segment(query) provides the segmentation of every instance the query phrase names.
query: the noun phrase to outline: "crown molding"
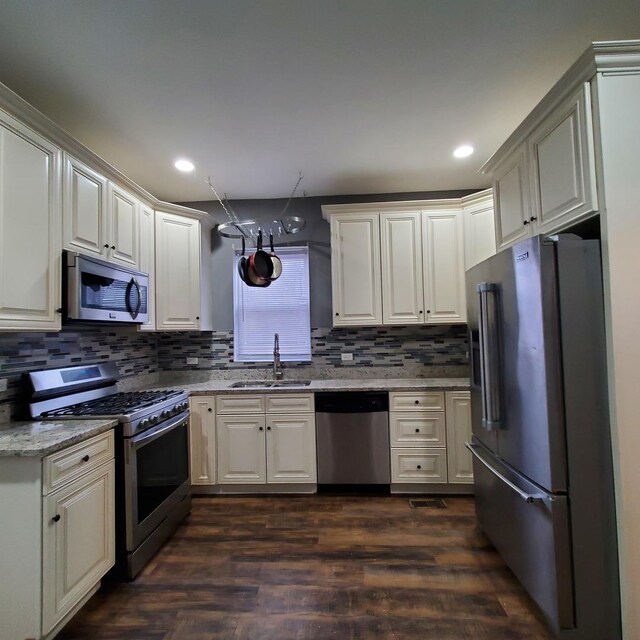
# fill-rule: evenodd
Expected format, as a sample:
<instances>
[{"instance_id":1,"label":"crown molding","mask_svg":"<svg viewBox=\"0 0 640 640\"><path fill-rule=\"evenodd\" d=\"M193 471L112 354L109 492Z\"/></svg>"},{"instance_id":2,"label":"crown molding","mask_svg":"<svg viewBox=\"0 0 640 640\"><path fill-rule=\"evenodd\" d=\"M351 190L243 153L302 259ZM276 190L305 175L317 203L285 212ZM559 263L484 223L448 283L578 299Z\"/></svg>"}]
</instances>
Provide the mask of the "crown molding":
<instances>
[{"instance_id":1,"label":"crown molding","mask_svg":"<svg viewBox=\"0 0 640 640\"><path fill-rule=\"evenodd\" d=\"M4 84L0 83L0 109L11 116L16 118L28 127L77 159L92 168L154 209L176 213L205 221L211 218L207 213L161 201L129 178L108 162L92 151Z\"/></svg>"}]
</instances>

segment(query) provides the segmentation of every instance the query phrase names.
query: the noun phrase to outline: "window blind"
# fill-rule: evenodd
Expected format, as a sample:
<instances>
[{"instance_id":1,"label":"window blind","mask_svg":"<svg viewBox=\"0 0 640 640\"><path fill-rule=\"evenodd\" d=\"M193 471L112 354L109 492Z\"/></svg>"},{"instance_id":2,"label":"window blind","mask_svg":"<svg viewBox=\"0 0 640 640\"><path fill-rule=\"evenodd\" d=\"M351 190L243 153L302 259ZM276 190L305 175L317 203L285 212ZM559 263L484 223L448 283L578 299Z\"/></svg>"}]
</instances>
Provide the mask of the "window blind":
<instances>
[{"instance_id":1,"label":"window blind","mask_svg":"<svg viewBox=\"0 0 640 640\"><path fill-rule=\"evenodd\" d=\"M237 264L240 258L240 252L235 253L233 266L234 300L234 361L245 362L271 362L273 358L274 334L279 333L280 353L282 361L311 361L309 271L308 247L282 247L277 252L282 262L282 275L268 287L264 288L248 286L242 282L237 271Z\"/></svg>"}]
</instances>

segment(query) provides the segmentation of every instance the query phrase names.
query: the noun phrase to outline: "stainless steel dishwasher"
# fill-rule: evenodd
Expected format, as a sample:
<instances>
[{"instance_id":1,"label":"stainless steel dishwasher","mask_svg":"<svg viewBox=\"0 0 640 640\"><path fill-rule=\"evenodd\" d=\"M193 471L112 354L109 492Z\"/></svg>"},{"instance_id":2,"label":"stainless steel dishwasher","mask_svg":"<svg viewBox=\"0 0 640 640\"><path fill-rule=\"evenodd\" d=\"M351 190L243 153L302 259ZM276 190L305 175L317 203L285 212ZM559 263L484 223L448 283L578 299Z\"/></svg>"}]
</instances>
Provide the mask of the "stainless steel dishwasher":
<instances>
[{"instance_id":1,"label":"stainless steel dishwasher","mask_svg":"<svg viewBox=\"0 0 640 640\"><path fill-rule=\"evenodd\" d=\"M388 412L388 394L375 392L329 392L315 394L318 470L318 485L370 485L390 483L390 458Z\"/></svg>"}]
</instances>

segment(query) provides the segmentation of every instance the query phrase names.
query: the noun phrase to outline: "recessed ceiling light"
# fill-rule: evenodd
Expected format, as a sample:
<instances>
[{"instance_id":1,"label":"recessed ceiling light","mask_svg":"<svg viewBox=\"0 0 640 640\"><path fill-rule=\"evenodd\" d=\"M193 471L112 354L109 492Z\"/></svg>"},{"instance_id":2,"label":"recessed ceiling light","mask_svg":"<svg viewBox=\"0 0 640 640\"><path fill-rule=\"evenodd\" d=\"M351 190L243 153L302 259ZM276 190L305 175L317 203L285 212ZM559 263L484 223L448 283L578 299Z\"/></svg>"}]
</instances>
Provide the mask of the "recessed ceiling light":
<instances>
[{"instance_id":1,"label":"recessed ceiling light","mask_svg":"<svg viewBox=\"0 0 640 640\"><path fill-rule=\"evenodd\" d=\"M194 170L194 164L190 161L186 159L178 159L174 164L175 168L183 172L190 172Z\"/></svg>"},{"instance_id":2,"label":"recessed ceiling light","mask_svg":"<svg viewBox=\"0 0 640 640\"><path fill-rule=\"evenodd\" d=\"M469 145L462 145L454 150L453 155L457 158L464 158L469 156L474 153L474 148Z\"/></svg>"}]
</instances>

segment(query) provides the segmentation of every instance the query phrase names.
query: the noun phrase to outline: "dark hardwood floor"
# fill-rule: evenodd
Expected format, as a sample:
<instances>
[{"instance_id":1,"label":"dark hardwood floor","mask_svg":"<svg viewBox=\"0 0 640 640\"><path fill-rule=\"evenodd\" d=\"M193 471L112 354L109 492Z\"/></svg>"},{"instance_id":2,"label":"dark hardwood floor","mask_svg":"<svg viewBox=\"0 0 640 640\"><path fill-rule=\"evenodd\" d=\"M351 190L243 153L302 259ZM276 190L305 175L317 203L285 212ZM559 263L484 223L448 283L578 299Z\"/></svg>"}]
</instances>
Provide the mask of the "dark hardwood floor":
<instances>
[{"instance_id":1,"label":"dark hardwood floor","mask_svg":"<svg viewBox=\"0 0 640 640\"><path fill-rule=\"evenodd\" d=\"M530 600L475 525L472 498L446 498L447 509L411 509L406 497L320 496L300 497L218 497L194 499L193 514L136 580L98 593L58 636L59 640L212 640L229 639L252 640L415 640L550 640L551 636Z\"/></svg>"}]
</instances>

